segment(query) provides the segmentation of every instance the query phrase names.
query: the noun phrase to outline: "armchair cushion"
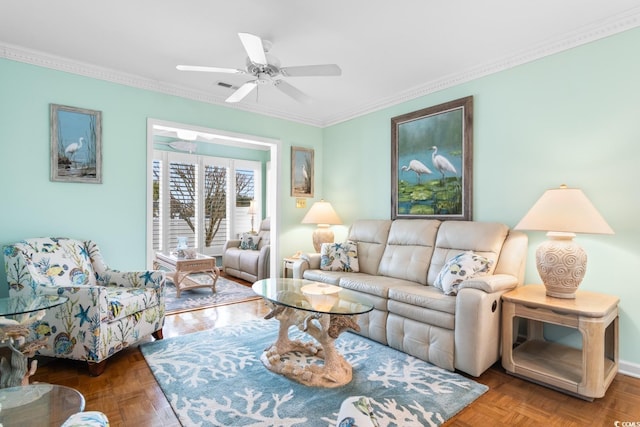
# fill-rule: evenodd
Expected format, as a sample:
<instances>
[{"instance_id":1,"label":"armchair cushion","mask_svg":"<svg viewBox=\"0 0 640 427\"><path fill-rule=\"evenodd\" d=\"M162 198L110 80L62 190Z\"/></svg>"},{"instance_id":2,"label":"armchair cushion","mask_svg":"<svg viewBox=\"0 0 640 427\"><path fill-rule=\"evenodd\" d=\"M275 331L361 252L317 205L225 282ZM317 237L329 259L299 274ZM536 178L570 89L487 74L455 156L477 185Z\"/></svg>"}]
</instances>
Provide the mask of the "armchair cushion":
<instances>
[{"instance_id":1,"label":"armchair cushion","mask_svg":"<svg viewBox=\"0 0 640 427\"><path fill-rule=\"evenodd\" d=\"M86 411L84 412L80 412L72 415L63 423L61 427L109 427L110 425L109 421L107 417L104 413L97 411Z\"/></svg>"}]
</instances>

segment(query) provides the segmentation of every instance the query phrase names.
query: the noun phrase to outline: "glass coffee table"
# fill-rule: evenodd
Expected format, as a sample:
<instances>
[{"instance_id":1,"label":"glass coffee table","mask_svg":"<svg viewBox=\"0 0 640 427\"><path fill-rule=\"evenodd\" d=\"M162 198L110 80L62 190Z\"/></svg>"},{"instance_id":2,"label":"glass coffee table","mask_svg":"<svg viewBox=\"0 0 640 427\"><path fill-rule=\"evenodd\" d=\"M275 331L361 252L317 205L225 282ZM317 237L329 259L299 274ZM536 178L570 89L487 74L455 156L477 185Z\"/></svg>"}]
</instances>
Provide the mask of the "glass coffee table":
<instances>
[{"instance_id":1,"label":"glass coffee table","mask_svg":"<svg viewBox=\"0 0 640 427\"><path fill-rule=\"evenodd\" d=\"M360 330L357 321L357 316L371 311L373 307L356 299L344 289L336 286L300 279L270 278L255 282L252 287L254 291L265 299L271 310L264 319L276 318L280 323L278 337L275 343L265 350L261 357L261 361L268 369L305 385L331 388L341 386L350 382L352 378L352 367L335 347L334 342L345 329ZM289 339L289 327L294 326L314 338L316 342ZM307 356L295 360L290 356L293 351ZM313 358L320 358L325 362L321 365L313 363Z\"/></svg>"},{"instance_id":2,"label":"glass coffee table","mask_svg":"<svg viewBox=\"0 0 640 427\"><path fill-rule=\"evenodd\" d=\"M62 425L67 418L76 413L84 410L85 400L82 394L75 389L65 386L42 383L16 387L7 388L0 390L0 423L5 426L16 426L45 427Z\"/></svg>"}]
</instances>

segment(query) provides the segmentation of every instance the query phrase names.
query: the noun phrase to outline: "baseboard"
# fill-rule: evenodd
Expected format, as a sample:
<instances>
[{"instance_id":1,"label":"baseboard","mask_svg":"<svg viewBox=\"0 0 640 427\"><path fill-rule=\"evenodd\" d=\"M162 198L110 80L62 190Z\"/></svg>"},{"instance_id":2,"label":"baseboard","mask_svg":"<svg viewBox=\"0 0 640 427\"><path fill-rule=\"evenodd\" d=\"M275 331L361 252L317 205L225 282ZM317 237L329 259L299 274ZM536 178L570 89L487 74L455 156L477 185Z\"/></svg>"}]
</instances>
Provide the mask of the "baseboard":
<instances>
[{"instance_id":1,"label":"baseboard","mask_svg":"<svg viewBox=\"0 0 640 427\"><path fill-rule=\"evenodd\" d=\"M619 367L618 372L622 374L637 378L640 378L640 364L629 362L623 361L619 361Z\"/></svg>"}]
</instances>

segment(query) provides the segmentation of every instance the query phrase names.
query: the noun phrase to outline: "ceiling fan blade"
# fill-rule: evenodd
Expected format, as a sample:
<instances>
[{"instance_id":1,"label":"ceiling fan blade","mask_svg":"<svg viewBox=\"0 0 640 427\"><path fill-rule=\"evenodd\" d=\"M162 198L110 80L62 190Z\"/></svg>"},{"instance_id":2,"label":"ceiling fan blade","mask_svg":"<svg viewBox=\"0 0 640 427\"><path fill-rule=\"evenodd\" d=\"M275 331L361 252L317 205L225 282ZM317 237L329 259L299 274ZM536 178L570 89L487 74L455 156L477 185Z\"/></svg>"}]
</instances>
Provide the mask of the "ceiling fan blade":
<instances>
[{"instance_id":1,"label":"ceiling fan blade","mask_svg":"<svg viewBox=\"0 0 640 427\"><path fill-rule=\"evenodd\" d=\"M335 64L324 64L318 65L296 66L279 68L282 75L290 77L305 76L340 76L342 72L339 66Z\"/></svg>"},{"instance_id":2,"label":"ceiling fan blade","mask_svg":"<svg viewBox=\"0 0 640 427\"><path fill-rule=\"evenodd\" d=\"M268 63L266 57L262 40L260 37L247 33L238 33L238 34L245 49L249 58L253 63L261 65L267 65Z\"/></svg>"},{"instance_id":3,"label":"ceiling fan blade","mask_svg":"<svg viewBox=\"0 0 640 427\"><path fill-rule=\"evenodd\" d=\"M307 104L311 103L312 99L307 95L285 81L283 80L276 80L273 85L287 95L299 102Z\"/></svg>"},{"instance_id":4,"label":"ceiling fan blade","mask_svg":"<svg viewBox=\"0 0 640 427\"><path fill-rule=\"evenodd\" d=\"M238 74L245 74L244 70L228 68L224 68L203 66L179 65L177 65L176 68L181 71L187 71L210 72L219 73Z\"/></svg>"},{"instance_id":5,"label":"ceiling fan blade","mask_svg":"<svg viewBox=\"0 0 640 427\"><path fill-rule=\"evenodd\" d=\"M239 102L258 86L256 81L251 81L244 84L224 101L231 103Z\"/></svg>"}]
</instances>

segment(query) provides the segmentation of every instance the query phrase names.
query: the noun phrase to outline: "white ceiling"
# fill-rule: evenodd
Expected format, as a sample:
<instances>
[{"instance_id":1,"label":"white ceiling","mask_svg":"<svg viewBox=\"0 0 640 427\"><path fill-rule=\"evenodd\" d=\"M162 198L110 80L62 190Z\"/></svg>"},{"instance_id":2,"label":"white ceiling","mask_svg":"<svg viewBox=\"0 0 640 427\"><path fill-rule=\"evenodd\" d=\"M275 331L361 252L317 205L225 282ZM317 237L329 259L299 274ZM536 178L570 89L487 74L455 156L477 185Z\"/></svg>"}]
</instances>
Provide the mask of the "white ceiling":
<instances>
[{"instance_id":1,"label":"white ceiling","mask_svg":"<svg viewBox=\"0 0 640 427\"><path fill-rule=\"evenodd\" d=\"M122 0L100 1L76 0L19 0L0 4L0 57L31 63L111 81L319 126L335 124L363 114L629 29L640 26L640 0L394 0L182 0ZM176 64L204 65L233 68L244 68L246 54L238 37L239 32L252 33L272 42L271 54L277 57L283 66L336 63L343 69L341 77L289 77L285 79L315 100L309 105L297 103L273 87L264 86L237 104L223 103L232 91L215 85L218 80L239 86L251 77L176 71Z\"/></svg>"}]
</instances>

